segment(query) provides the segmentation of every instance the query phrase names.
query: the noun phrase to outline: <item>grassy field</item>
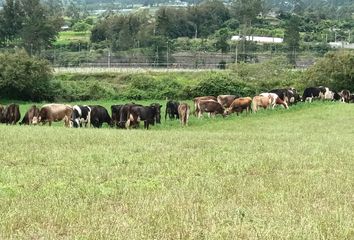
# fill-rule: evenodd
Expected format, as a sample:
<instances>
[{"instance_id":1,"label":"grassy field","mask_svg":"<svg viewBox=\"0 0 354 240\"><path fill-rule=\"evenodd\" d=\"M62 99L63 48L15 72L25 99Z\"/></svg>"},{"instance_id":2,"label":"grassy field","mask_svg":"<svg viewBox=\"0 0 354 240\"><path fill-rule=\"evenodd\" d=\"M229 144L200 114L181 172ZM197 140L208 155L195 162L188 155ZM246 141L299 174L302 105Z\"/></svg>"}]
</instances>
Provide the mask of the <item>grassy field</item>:
<instances>
[{"instance_id":1,"label":"grassy field","mask_svg":"<svg viewBox=\"0 0 354 240\"><path fill-rule=\"evenodd\" d=\"M209 119L205 118L200 120L191 117L190 127L181 128L177 121L168 121L149 130L85 129L67 129L59 125L52 127L27 127L0 125L0 239L354 239L354 105L334 103L300 104L287 110L264 111L248 116ZM101 102L107 107L114 102ZM28 104L22 106L21 111L27 108Z\"/></svg>"},{"instance_id":2,"label":"grassy field","mask_svg":"<svg viewBox=\"0 0 354 240\"><path fill-rule=\"evenodd\" d=\"M66 31L62 31L64 32L59 32L59 36L55 44L67 44L75 42L89 42L90 34L90 32L82 32Z\"/></svg>"}]
</instances>

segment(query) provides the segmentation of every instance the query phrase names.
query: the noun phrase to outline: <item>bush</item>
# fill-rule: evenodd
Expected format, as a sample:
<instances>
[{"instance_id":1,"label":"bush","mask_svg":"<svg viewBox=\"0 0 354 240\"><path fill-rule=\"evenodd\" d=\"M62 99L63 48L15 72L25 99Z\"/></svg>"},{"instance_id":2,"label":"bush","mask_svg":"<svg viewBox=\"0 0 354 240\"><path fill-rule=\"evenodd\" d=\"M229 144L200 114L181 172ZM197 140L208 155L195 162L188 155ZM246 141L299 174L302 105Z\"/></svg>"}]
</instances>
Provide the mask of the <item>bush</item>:
<instances>
[{"instance_id":1,"label":"bush","mask_svg":"<svg viewBox=\"0 0 354 240\"><path fill-rule=\"evenodd\" d=\"M354 91L354 51L340 51L338 52L332 52L328 53L314 65L307 70L305 76L306 80L313 86L317 86L321 85L329 87L335 90L350 89L348 90Z\"/></svg>"},{"instance_id":2,"label":"bush","mask_svg":"<svg viewBox=\"0 0 354 240\"><path fill-rule=\"evenodd\" d=\"M227 94L245 96L254 95L256 91L253 87L243 82L238 81L233 78L230 74L214 72L210 74L205 78L198 83L191 91L193 97L200 96L205 96L210 95L217 96L223 94Z\"/></svg>"},{"instance_id":3,"label":"bush","mask_svg":"<svg viewBox=\"0 0 354 240\"><path fill-rule=\"evenodd\" d=\"M52 82L52 69L47 61L39 59L35 57L31 57L23 50L19 50L13 53L0 53L0 94L4 97L25 100L39 101L46 100L53 101L58 85Z\"/></svg>"},{"instance_id":4,"label":"bush","mask_svg":"<svg viewBox=\"0 0 354 240\"><path fill-rule=\"evenodd\" d=\"M76 23L72 26L72 30L76 32L85 32L91 30L92 26L89 24L85 22L80 21Z\"/></svg>"}]
</instances>

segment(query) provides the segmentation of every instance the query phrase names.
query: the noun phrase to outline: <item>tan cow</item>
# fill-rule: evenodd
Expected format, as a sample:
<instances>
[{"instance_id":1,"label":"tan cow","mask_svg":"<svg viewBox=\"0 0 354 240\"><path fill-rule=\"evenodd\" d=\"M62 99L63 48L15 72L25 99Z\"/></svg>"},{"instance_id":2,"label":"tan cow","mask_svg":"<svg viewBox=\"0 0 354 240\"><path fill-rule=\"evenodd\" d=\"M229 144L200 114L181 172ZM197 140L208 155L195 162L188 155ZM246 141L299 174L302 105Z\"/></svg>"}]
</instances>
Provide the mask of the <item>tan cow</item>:
<instances>
[{"instance_id":1,"label":"tan cow","mask_svg":"<svg viewBox=\"0 0 354 240\"><path fill-rule=\"evenodd\" d=\"M43 125L47 122L49 122L49 126L51 126L52 122L62 121L63 120L66 127L70 127L70 120L73 109L70 105L60 104L46 104L41 108L38 119L38 123L42 123Z\"/></svg>"},{"instance_id":2,"label":"tan cow","mask_svg":"<svg viewBox=\"0 0 354 240\"><path fill-rule=\"evenodd\" d=\"M230 106L235 99L238 98L237 96L233 95L220 95L217 97L217 101L225 108L231 107Z\"/></svg>"},{"instance_id":3,"label":"tan cow","mask_svg":"<svg viewBox=\"0 0 354 240\"><path fill-rule=\"evenodd\" d=\"M252 100L250 97L241 97L243 98L238 98L234 100L232 104L231 104L229 108L225 109L225 114L230 114L234 112L236 112L238 116L238 114L243 112L243 110L246 110L246 114L247 113L251 110L251 106Z\"/></svg>"},{"instance_id":4,"label":"tan cow","mask_svg":"<svg viewBox=\"0 0 354 240\"><path fill-rule=\"evenodd\" d=\"M257 112L259 109L261 107L265 109L266 109L271 106L271 101L272 101L270 97L264 96L255 96L252 101L252 110L255 112Z\"/></svg>"},{"instance_id":5,"label":"tan cow","mask_svg":"<svg viewBox=\"0 0 354 240\"><path fill-rule=\"evenodd\" d=\"M190 107L189 105L185 103L181 103L178 107L178 111L180 122L182 126L186 126L188 125L188 121L190 113Z\"/></svg>"}]
</instances>

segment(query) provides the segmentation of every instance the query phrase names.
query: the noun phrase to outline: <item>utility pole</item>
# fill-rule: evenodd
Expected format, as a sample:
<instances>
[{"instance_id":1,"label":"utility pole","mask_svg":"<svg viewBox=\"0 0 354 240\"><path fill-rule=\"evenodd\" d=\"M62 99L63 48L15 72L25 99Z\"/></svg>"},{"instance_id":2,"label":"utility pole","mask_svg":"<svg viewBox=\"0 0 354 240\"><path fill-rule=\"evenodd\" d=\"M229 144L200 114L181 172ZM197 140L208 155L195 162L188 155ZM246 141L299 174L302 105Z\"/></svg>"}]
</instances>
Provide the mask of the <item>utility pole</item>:
<instances>
[{"instance_id":1,"label":"utility pole","mask_svg":"<svg viewBox=\"0 0 354 240\"><path fill-rule=\"evenodd\" d=\"M167 40L167 46L166 61L166 68L168 68L169 62L169 43Z\"/></svg>"},{"instance_id":2,"label":"utility pole","mask_svg":"<svg viewBox=\"0 0 354 240\"><path fill-rule=\"evenodd\" d=\"M238 61L238 53L237 44L236 42L235 53L235 62L237 65Z\"/></svg>"},{"instance_id":3,"label":"utility pole","mask_svg":"<svg viewBox=\"0 0 354 240\"><path fill-rule=\"evenodd\" d=\"M111 64L111 52L109 48L108 50L108 68L110 68Z\"/></svg>"}]
</instances>

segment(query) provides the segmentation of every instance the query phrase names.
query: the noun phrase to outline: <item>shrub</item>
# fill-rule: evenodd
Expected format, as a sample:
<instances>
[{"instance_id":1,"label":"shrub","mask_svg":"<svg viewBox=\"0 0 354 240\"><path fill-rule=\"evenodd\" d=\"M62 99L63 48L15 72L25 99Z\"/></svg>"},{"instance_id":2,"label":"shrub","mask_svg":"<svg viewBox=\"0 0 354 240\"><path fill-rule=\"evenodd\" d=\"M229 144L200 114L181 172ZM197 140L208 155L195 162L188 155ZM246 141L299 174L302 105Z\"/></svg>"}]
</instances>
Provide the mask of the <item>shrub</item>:
<instances>
[{"instance_id":1,"label":"shrub","mask_svg":"<svg viewBox=\"0 0 354 240\"><path fill-rule=\"evenodd\" d=\"M210 95L217 96L221 94L227 94L245 96L251 95L255 94L255 90L249 85L244 82L236 81L238 80L233 79L231 75L226 73L222 73L214 72L207 76L202 80L191 90L193 97L200 96L205 96Z\"/></svg>"},{"instance_id":2,"label":"shrub","mask_svg":"<svg viewBox=\"0 0 354 240\"><path fill-rule=\"evenodd\" d=\"M52 82L52 69L47 61L39 59L35 57L31 57L23 50L19 50L13 53L0 53L0 94L4 97L25 100L39 101L44 100L53 100L57 90L58 85Z\"/></svg>"}]
</instances>

